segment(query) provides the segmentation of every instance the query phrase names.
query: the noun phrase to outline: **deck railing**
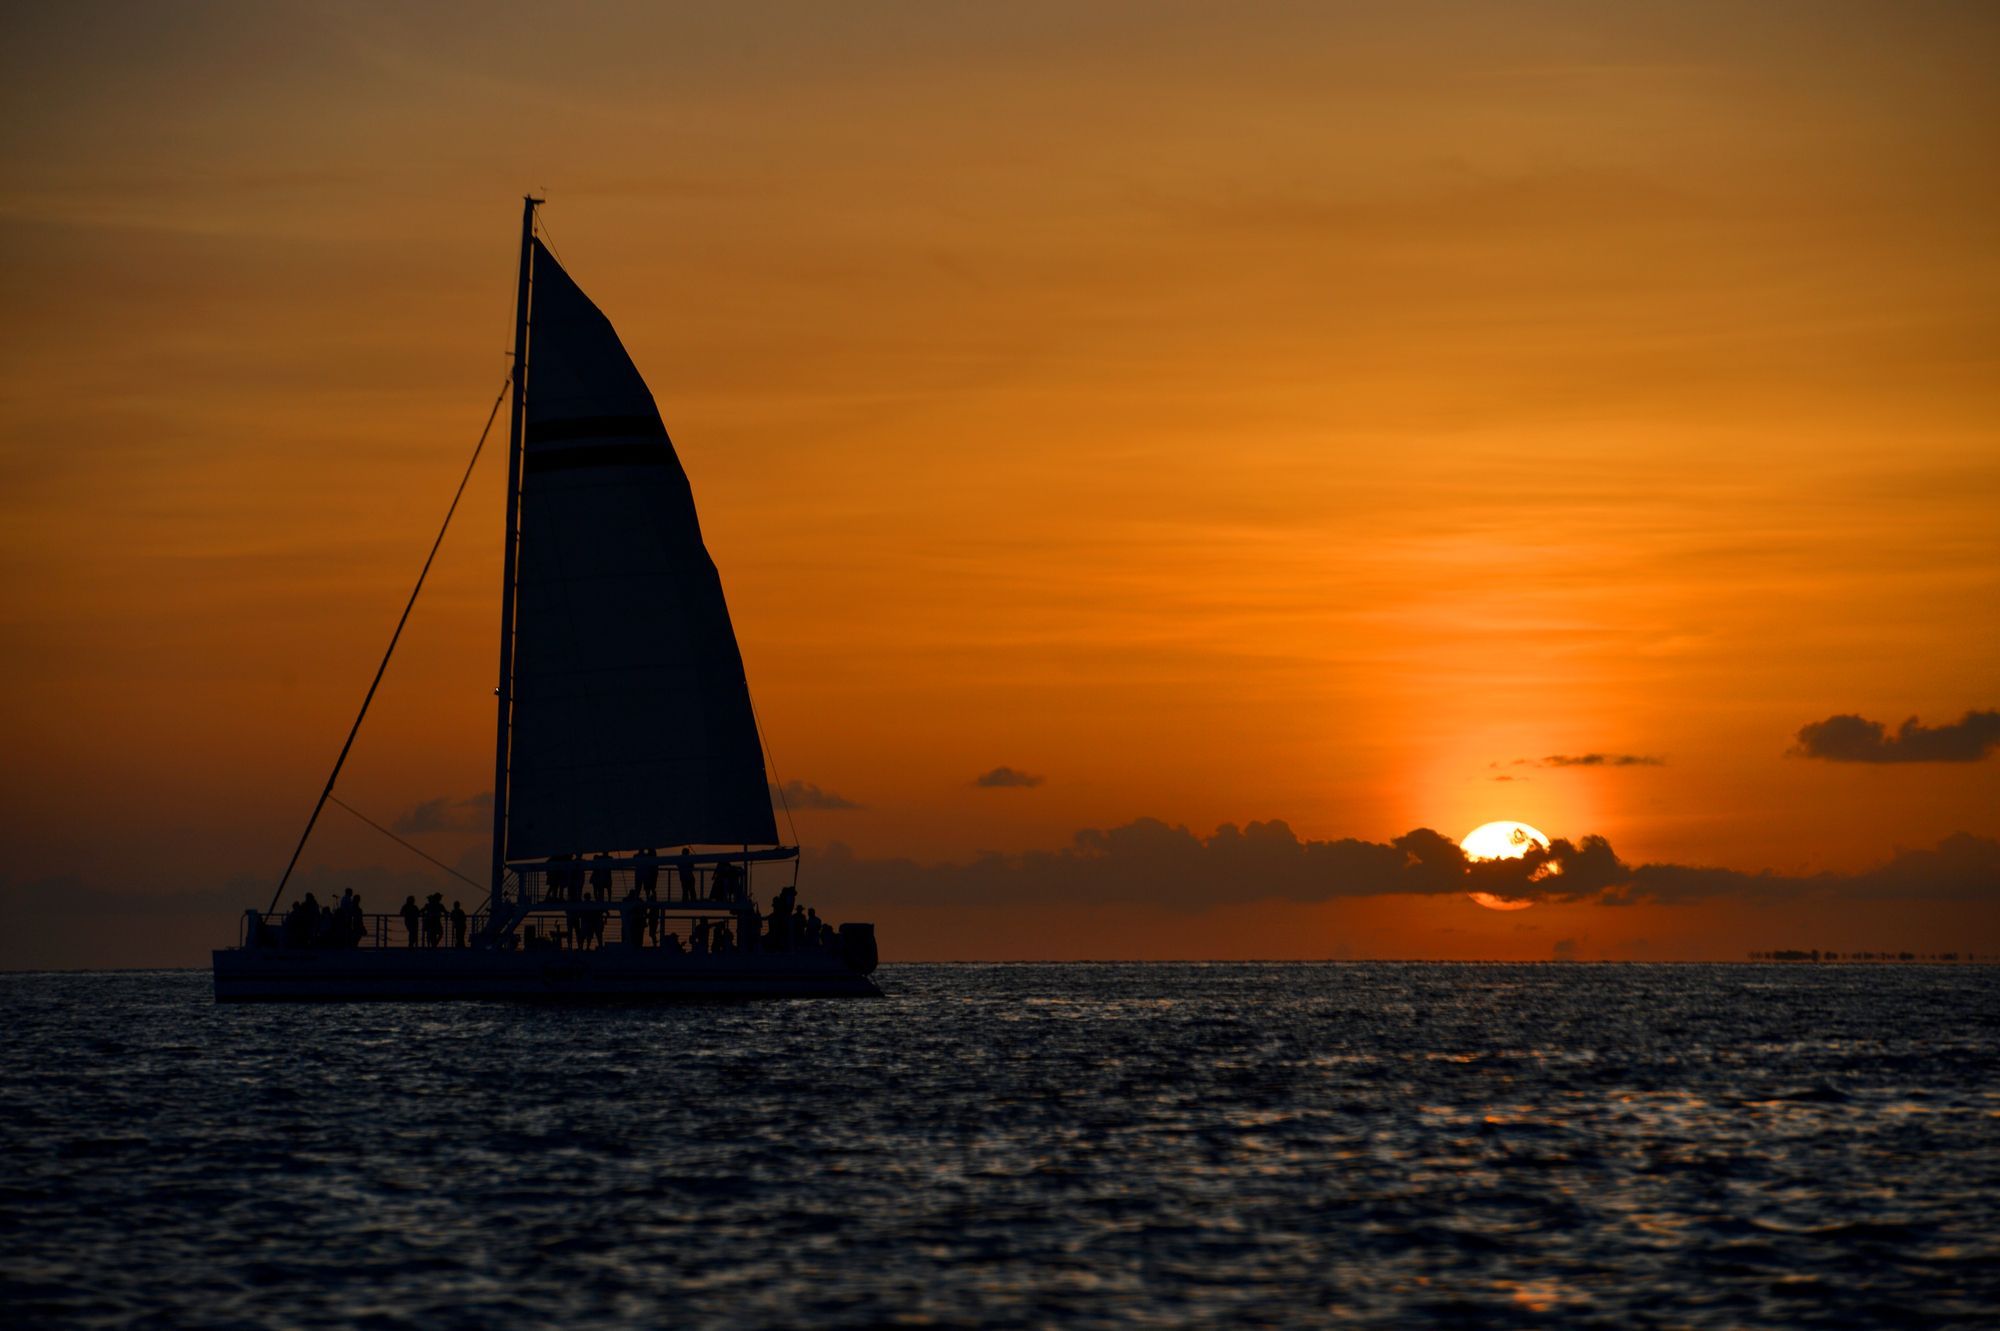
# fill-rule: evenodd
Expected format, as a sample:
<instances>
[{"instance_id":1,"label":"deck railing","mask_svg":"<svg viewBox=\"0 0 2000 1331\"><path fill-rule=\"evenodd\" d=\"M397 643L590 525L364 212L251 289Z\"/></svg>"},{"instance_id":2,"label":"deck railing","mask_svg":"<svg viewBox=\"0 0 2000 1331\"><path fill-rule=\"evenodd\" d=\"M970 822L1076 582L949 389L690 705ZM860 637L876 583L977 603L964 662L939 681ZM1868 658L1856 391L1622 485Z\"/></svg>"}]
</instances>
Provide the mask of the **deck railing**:
<instances>
[{"instance_id":1,"label":"deck railing","mask_svg":"<svg viewBox=\"0 0 2000 1331\"><path fill-rule=\"evenodd\" d=\"M727 947L741 946L748 911L720 903L585 902L536 905L517 928L514 946L526 949L572 950L622 946L635 936L641 946L709 950L727 940ZM399 914L363 914L358 927L317 927L306 933L302 925L288 926L286 914L259 915L256 947L310 950L452 949L477 945L490 920L483 911L468 916L462 935L447 918L435 941L421 916L413 930ZM251 946L250 923L253 911L240 916L238 946ZM816 943L803 939L786 949L837 945L831 939Z\"/></svg>"},{"instance_id":2,"label":"deck railing","mask_svg":"<svg viewBox=\"0 0 2000 1331\"><path fill-rule=\"evenodd\" d=\"M239 919L239 946L252 946L251 927L253 916L259 926L256 946L322 949L355 948L374 949L407 946L468 946L486 926L490 916L483 910L468 915L462 932L455 929L448 913L433 944L421 914L413 931L401 915L368 913L342 918L337 911L331 923L321 918L292 924L289 912L259 914L248 910Z\"/></svg>"},{"instance_id":3,"label":"deck railing","mask_svg":"<svg viewBox=\"0 0 2000 1331\"><path fill-rule=\"evenodd\" d=\"M756 860L688 860L663 855L653 861L600 863L589 859L512 866L502 883L499 926L507 948L570 950L637 945L707 951L717 947L772 946L761 934L760 907L750 883ZM494 920L483 907L467 915L463 931L456 929L447 914L435 935L420 913L413 928L399 912L307 918L249 912L240 917L239 946L252 946L252 920L256 922L255 946L312 949L454 948L480 946ZM833 937L793 939L788 932L780 935L785 949L840 946Z\"/></svg>"}]
</instances>

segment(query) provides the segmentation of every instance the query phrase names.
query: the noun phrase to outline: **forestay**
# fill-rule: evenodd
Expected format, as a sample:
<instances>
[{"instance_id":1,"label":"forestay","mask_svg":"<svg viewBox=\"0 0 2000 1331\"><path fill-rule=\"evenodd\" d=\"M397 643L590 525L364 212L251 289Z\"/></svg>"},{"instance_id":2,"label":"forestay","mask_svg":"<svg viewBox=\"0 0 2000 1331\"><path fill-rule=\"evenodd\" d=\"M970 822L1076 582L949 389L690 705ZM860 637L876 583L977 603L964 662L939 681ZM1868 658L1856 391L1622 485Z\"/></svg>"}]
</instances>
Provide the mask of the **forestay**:
<instances>
[{"instance_id":1,"label":"forestay","mask_svg":"<svg viewBox=\"0 0 2000 1331\"><path fill-rule=\"evenodd\" d=\"M776 836L763 759L739 651L715 567L704 546L689 486L650 392L607 320L538 240L534 245L521 488L507 844L508 859L674 845L770 845Z\"/></svg>"}]
</instances>

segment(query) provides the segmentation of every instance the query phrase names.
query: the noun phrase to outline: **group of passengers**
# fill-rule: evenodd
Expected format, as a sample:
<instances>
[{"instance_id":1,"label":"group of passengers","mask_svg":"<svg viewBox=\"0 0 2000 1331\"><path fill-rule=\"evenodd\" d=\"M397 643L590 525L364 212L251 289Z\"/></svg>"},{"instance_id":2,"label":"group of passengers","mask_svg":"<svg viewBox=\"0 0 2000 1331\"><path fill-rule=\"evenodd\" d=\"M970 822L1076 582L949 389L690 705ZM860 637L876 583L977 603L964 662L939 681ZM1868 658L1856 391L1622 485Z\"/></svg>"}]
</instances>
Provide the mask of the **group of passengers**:
<instances>
[{"instance_id":1,"label":"group of passengers","mask_svg":"<svg viewBox=\"0 0 2000 1331\"><path fill-rule=\"evenodd\" d=\"M747 900L747 886L743 869L730 862L716 863L704 888L691 850L685 846L677 856L661 857L653 847L645 850L633 871L634 889L645 902L661 901L659 886L662 866L671 865L673 872L672 885L678 892L664 899L686 903L709 901L735 905ZM547 864L544 900L578 902L609 902L613 900L613 868L609 854L601 852L589 861L571 854L554 856Z\"/></svg>"},{"instance_id":2,"label":"group of passengers","mask_svg":"<svg viewBox=\"0 0 2000 1331\"><path fill-rule=\"evenodd\" d=\"M347 889L337 905L321 904L311 891L295 902L274 926L253 908L246 912L246 943L252 946L280 946L290 948L357 948L368 935L369 926L359 894ZM449 924L452 947L468 947L470 918L458 900L446 911L440 893L433 893L421 908L411 894L399 911L406 928L407 946L441 947Z\"/></svg>"},{"instance_id":3,"label":"group of passengers","mask_svg":"<svg viewBox=\"0 0 2000 1331\"><path fill-rule=\"evenodd\" d=\"M329 949L358 947L368 935L369 927L360 896L349 888L335 905L321 903L312 891L297 900L274 925L253 908L246 912L246 941L249 945ZM461 904L455 900L447 913L440 893L432 893L427 904L419 908L413 895L406 898L400 913L406 927L408 946L441 947L448 922L454 947L467 947L469 918Z\"/></svg>"},{"instance_id":4,"label":"group of passengers","mask_svg":"<svg viewBox=\"0 0 2000 1331\"><path fill-rule=\"evenodd\" d=\"M684 847L678 856L664 858L648 848L632 869L631 887L614 904L620 918L620 937L627 946L654 947L687 955L711 955L742 951L782 952L837 949L839 936L834 926L798 902L795 886L781 890L767 915L759 913L750 897L743 867L726 861L715 864L705 887L690 851ZM604 947L609 909L586 909L584 905L613 904L612 858L602 853L588 860L572 855L555 856L549 863L543 901L571 903L575 908L564 911L566 928L554 938L537 932L532 946L589 949ZM668 929L668 904L711 903L727 906L732 920L696 919L686 939ZM673 869L668 895L660 892L660 868Z\"/></svg>"},{"instance_id":5,"label":"group of passengers","mask_svg":"<svg viewBox=\"0 0 2000 1331\"><path fill-rule=\"evenodd\" d=\"M358 946L367 931L359 898L351 889L344 892L338 906L320 903L314 893L308 892L294 903L274 925L253 908L245 912L246 943L252 946L280 946L290 948L345 948Z\"/></svg>"},{"instance_id":6,"label":"group of passengers","mask_svg":"<svg viewBox=\"0 0 2000 1331\"><path fill-rule=\"evenodd\" d=\"M434 948L442 946L447 922L450 926L453 948L467 947L469 915L456 899L448 913L442 905L442 893L431 893L424 906L419 907L413 895L408 896L399 913L405 925L408 947L417 947L421 936L423 946Z\"/></svg>"},{"instance_id":7,"label":"group of passengers","mask_svg":"<svg viewBox=\"0 0 2000 1331\"><path fill-rule=\"evenodd\" d=\"M666 929L667 915L659 895L660 858L650 849L634 872L632 886L616 904L626 944L700 956L746 951L781 952L839 949L838 930L812 909L800 906L795 885L781 889L767 914L759 914L750 898L743 868L726 861L715 865L704 894L693 860L686 848L671 860L680 893L668 902L715 902L728 908L736 927L726 920L696 919L686 940ZM322 905L310 891L293 905L274 927L253 910L246 912L247 941L253 945L322 948L358 947L369 931L358 893L344 891L338 905ZM448 926L452 948L468 947L470 918L458 900L447 911L441 893L432 893L421 907L411 893L398 912L404 924L408 947L442 948ZM549 864L547 898L576 904L613 902L612 867L606 854L590 861L563 855ZM574 909L566 911L568 945L577 948L603 947L609 910ZM537 940L540 946L561 946L557 939Z\"/></svg>"},{"instance_id":8,"label":"group of passengers","mask_svg":"<svg viewBox=\"0 0 2000 1331\"><path fill-rule=\"evenodd\" d=\"M838 932L832 924L821 919L815 909L802 907L798 904L796 887L789 885L779 892L760 932L764 950L780 952L835 948L838 941Z\"/></svg>"}]
</instances>

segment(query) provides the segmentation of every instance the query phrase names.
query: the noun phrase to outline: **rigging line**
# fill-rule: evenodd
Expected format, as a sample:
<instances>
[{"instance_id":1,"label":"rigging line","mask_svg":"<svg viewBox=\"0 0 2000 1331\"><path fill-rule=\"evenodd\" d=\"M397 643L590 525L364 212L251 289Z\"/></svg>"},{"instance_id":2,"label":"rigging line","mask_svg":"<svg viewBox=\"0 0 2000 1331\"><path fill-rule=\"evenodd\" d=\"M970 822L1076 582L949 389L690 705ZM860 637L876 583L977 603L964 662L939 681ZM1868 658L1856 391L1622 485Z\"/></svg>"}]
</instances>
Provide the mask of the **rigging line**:
<instances>
[{"instance_id":1,"label":"rigging line","mask_svg":"<svg viewBox=\"0 0 2000 1331\"><path fill-rule=\"evenodd\" d=\"M421 849L394 832L371 819L337 797L329 795L329 800L361 821L422 858L481 892L487 891L485 886Z\"/></svg>"},{"instance_id":2,"label":"rigging line","mask_svg":"<svg viewBox=\"0 0 2000 1331\"><path fill-rule=\"evenodd\" d=\"M536 232L557 262L566 266L555 243L548 227L540 212L539 204L535 210L535 220Z\"/></svg>"},{"instance_id":3,"label":"rigging line","mask_svg":"<svg viewBox=\"0 0 2000 1331\"><path fill-rule=\"evenodd\" d=\"M269 910L275 911L319 816L331 795L340 772L405 626L494 423L500 406L512 384L511 372L497 396L440 528L358 713L297 846L275 890Z\"/></svg>"},{"instance_id":4,"label":"rigging line","mask_svg":"<svg viewBox=\"0 0 2000 1331\"><path fill-rule=\"evenodd\" d=\"M760 744L771 766L772 788L777 795L780 806L785 815L793 846L798 847L800 843L773 748L766 737L756 710L754 699L749 692L746 678L746 697L749 701L753 719L753 726L757 731Z\"/></svg>"}]
</instances>

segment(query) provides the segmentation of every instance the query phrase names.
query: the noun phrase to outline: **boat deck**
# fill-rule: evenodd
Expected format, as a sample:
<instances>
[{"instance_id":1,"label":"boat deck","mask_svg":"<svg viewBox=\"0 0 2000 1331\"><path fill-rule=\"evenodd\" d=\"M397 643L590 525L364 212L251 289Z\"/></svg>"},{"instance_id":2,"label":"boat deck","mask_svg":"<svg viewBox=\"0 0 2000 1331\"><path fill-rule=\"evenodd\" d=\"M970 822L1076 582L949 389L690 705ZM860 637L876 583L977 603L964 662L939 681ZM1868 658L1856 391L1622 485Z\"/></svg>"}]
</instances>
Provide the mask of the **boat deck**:
<instances>
[{"instance_id":1,"label":"boat deck","mask_svg":"<svg viewBox=\"0 0 2000 1331\"><path fill-rule=\"evenodd\" d=\"M217 1001L338 1001L484 999L589 999L606 1000L877 996L873 925L851 922L837 928L809 920L760 937L761 918L747 878L718 882L708 867L662 885L636 877L630 861L605 860L587 866L604 872L599 886L569 864L554 883L541 867L510 870L498 919L483 908L454 919L441 905L415 908L415 915L361 912L358 904L320 909L309 900L291 912L239 916L239 945L212 953ZM658 862L648 858L639 869L657 873Z\"/></svg>"}]
</instances>

